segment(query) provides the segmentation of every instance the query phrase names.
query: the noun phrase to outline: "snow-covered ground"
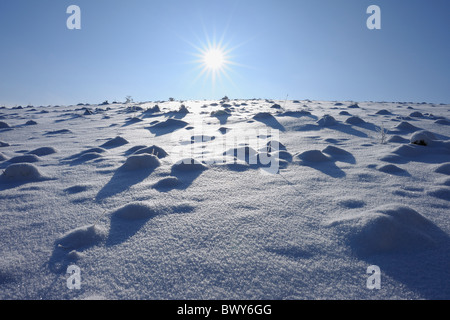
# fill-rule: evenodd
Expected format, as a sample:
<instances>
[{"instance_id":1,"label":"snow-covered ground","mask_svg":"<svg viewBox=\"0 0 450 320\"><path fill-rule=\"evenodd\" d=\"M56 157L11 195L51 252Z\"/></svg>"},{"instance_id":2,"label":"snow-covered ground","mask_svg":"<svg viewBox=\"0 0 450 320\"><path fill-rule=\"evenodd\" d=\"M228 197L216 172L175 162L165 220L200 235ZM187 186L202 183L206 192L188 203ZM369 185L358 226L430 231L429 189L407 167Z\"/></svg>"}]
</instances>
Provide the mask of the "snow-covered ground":
<instances>
[{"instance_id":1,"label":"snow-covered ground","mask_svg":"<svg viewBox=\"0 0 450 320\"><path fill-rule=\"evenodd\" d=\"M177 101L125 104L1 108L0 113L0 251L0 299L450 299L450 105L417 103L240 100L218 101ZM381 289L367 289L367 267L377 265L381 272ZM68 289L68 266L79 267L78 289Z\"/></svg>"}]
</instances>

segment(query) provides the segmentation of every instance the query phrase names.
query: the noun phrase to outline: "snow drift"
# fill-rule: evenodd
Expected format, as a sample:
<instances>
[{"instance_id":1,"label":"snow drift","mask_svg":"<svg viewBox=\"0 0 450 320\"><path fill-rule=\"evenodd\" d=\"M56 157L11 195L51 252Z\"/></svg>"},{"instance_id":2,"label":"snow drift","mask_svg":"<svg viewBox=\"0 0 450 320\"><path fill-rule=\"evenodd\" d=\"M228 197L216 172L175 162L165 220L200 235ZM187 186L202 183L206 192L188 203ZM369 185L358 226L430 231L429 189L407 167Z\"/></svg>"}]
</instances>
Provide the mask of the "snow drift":
<instances>
[{"instance_id":1,"label":"snow drift","mask_svg":"<svg viewBox=\"0 0 450 320\"><path fill-rule=\"evenodd\" d=\"M113 212L113 216L123 219L129 220L133 220L148 219L160 214L164 213L163 212L160 207L159 209L153 207L146 203L142 202L128 204L124 206Z\"/></svg>"},{"instance_id":2,"label":"snow drift","mask_svg":"<svg viewBox=\"0 0 450 320\"><path fill-rule=\"evenodd\" d=\"M27 163L19 163L17 164L12 164L7 167L1 176L2 181L9 182L37 181L46 179L46 177L42 175L38 168L35 165Z\"/></svg>"},{"instance_id":3,"label":"snow drift","mask_svg":"<svg viewBox=\"0 0 450 320\"><path fill-rule=\"evenodd\" d=\"M107 231L103 227L95 225L87 225L85 226L79 227L69 231L56 240L56 245L65 249L73 250L76 249L83 249L100 243L105 240L107 235Z\"/></svg>"},{"instance_id":4,"label":"snow drift","mask_svg":"<svg viewBox=\"0 0 450 320\"><path fill-rule=\"evenodd\" d=\"M437 245L434 234L436 226L422 215L413 209L404 205L390 204L356 214L351 214L332 220L329 225L343 235L345 241L357 255L366 256L398 252L405 252L418 251L431 248Z\"/></svg>"},{"instance_id":5,"label":"snow drift","mask_svg":"<svg viewBox=\"0 0 450 320\"><path fill-rule=\"evenodd\" d=\"M154 155L150 154L142 154L140 155L133 155L127 158L126 162L122 165L120 169L125 170L137 170L147 168L151 168L153 169L159 166L160 166L160 162L158 158Z\"/></svg>"}]
</instances>

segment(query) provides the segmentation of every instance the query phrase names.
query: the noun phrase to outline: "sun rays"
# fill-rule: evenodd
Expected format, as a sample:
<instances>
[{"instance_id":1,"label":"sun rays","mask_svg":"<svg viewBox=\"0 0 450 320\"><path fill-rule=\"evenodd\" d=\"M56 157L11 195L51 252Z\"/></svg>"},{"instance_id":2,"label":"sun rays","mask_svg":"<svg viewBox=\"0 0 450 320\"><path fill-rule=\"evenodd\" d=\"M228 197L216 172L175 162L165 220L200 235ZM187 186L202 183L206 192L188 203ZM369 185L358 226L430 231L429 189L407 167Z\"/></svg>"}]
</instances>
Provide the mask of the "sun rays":
<instances>
[{"instance_id":1,"label":"sun rays","mask_svg":"<svg viewBox=\"0 0 450 320\"><path fill-rule=\"evenodd\" d=\"M225 56L221 49L212 48L203 54L203 62L205 66L209 69L214 70L222 69L226 61Z\"/></svg>"},{"instance_id":2,"label":"sun rays","mask_svg":"<svg viewBox=\"0 0 450 320\"><path fill-rule=\"evenodd\" d=\"M217 43L208 41L207 44L196 48L198 50L194 55L198 58L195 62L200 70L200 72L196 80L203 77L211 80L213 88L214 88L218 80L225 78L232 82L230 75L232 69L231 67L237 64L232 61L232 50L226 46L221 42Z\"/></svg>"},{"instance_id":3,"label":"sun rays","mask_svg":"<svg viewBox=\"0 0 450 320\"><path fill-rule=\"evenodd\" d=\"M219 40L215 35L211 40L205 30L204 38L200 39L197 35L195 44L191 41L184 39L192 48L193 52L188 53L195 58L189 63L194 65L194 71L197 75L192 80L191 85L196 85L202 78L204 86L211 87L213 92L224 88L219 88L218 83L226 86L230 85L235 88L237 87L232 78L236 76L236 67L243 67L237 61L237 57L234 53L235 50L243 44L232 46L230 42L225 42L225 32Z\"/></svg>"}]
</instances>

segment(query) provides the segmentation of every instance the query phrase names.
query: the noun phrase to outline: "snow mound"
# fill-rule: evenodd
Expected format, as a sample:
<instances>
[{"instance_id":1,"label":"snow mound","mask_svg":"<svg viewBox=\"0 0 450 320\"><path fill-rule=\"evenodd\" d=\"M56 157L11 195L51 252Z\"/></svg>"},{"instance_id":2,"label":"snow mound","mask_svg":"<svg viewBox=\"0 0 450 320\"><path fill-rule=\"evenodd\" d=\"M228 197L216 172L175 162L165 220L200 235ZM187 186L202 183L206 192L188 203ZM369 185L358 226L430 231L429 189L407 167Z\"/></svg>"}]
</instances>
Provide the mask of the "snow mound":
<instances>
[{"instance_id":1,"label":"snow mound","mask_svg":"<svg viewBox=\"0 0 450 320\"><path fill-rule=\"evenodd\" d=\"M450 161L449 163L445 163L436 168L435 171L437 173L441 173L443 174L450 175Z\"/></svg>"},{"instance_id":2,"label":"snow mound","mask_svg":"<svg viewBox=\"0 0 450 320\"><path fill-rule=\"evenodd\" d=\"M127 122L125 123L128 125L135 124L143 121L143 120L137 117L131 117L133 118L128 118Z\"/></svg>"},{"instance_id":3,"label":"snow mound","mask_svg":"<svg viewBox=\"0 0 450 320\"><path fill-rule=\"evenodd\" d=\"M387 165L385 165L377 169L380 171L385 173L398 175L401 174L406 174L407 172L407 171L395 165L391 164Z\"/></svg>"},{"instance_id":4,"label":"snow mound","mask_svg":"<svg viewBox=\"0 0 450 320\"><path fill-rule=\"evenodd\" d=\"M106 148L113 148L122 146L129 143L127 140L122 137L118 136L106 142L99 147Z\"/></svg>"},{"instance_id":5,"label":"snow mound","mask_svg":"<svg viewBox=\"0 0 450 320\"><path fill-rule=\"evenodd\" d=\"M440 187L442 188L438 188L428 191L427 194L431 196L445 200L450 201L450 188Z\"/></svg>"},{"instance_id":6,"label":"snow mound","mask_svg":"<svg viewBox=\"0 0 450 320\"><path fill-rule=\"evenodd\" d=\"M57 152L57 151L55 148L51 147L42 147L33 150L29 152L28 153L28 154L32 154L38 156L43 156L53 154Z\"/></svg>"},{"instance_id":7,"label":"snow mound","mask_svg":"<svg viewBox=\"0 0 450 320\"><path fill-rule=\"evenodd\" d=\"M428 146L432 145L436 138L434 134L430 132L425 130L421 130L414 133L412 135L410 139L410 143L413 144L419 145Z\"/></svg>"},{"instance_id":8,"label":"snow mound","mask_svg":"<svg viewBox=\"0 0 450 320\"><path fill-rule=\"evenodd\" d=\"M424 116L421 112L417 111L413 112L408 116L413 117L424 117Z\"/></svg>"},{"instance_id":9,"label":"snow mound","mask_svg":"<svg viewBox=\"0 0 450 320\"><path fill-rule=\"evenodd\" d=\"M286 151L282 150L273 153L274 156L280 158L278 159L287 160L285 161L291 162L293 158L292 154Z\"/></svg>"},{"instance_id":10,"label":"snow mound","mask_svg":"<svg viewBox=\"0 0 450 320\"><path fill-rule=\"evenodd\" d=\"M352 116L350 117L344 121L348 124L357 125L365 124L367 122L365 121L364 120L357 116Z\"/></svg>"},{"instance_id":11,"label":"snow mound","mask_svg":"<svg viewBox=\"0 0 450 320\"><path fill-rule=\"evenodd\" d=\"M160 180L152 186L154 187L152 188L159 189L170 189L178 187L180 185L180 181L175 177L167 177Z\"/></svg>"},{"instance_id":12,"label":"snow mound","mask_svg":"<svg viewBox=\"0 0 450 320\"><path fill-rule=\"evenodd\" d=\"M27 155L17 156L9 159L8 161L11 163L32 163L37 162L41 159L39 157L33 154L31 154Z\"/></svg>"},{"instance_id":13,"label":"snow mound","mask_svg":"<svg viewBox=\"0 0 450 320\"><path fill-rule=\"evenodd\" d=\"M319 150L308 150L296 156L300 159L307 162L319 162L330 161L331 159Z\"/></svg>"},{"instance_id":14,"label":"snow mound","mask_svg":"<svg viewBox=\"0 0 450 320\"><path fill-rule=\"evenodd\" d=\"M393 114L389 111L385 109L382 109L378 111L375 113L378 115L389 115Z\"/></svg>"},{"instance_id":15,"label":"snow mound","mask_svg":"<svg viewBox=\"0 0 450 320\"><path fill-rule=\"evenodd\" d=\"M156 156L161 159L168 156L168 153L162 148L158 146L152 145L154 146L146 147L136 150L133 154L135 155L142 154L151 154Z\"/></svg>"},{"instance_id":16,"label":"snow mound","mask_svg":"<svg viewBox=\"0 0 450 320\"><path fill-rule=\"evenodd\" d=\"M94 147L96 148L91 148L83 151L76 155L75 156L75 157L80 156L87 153L96 153L100 154L108 152L104 149L99 147Z\"/></svg>"},{"instance_id":17,"label":"snow mound","mask_svg":"<svg viewBox=\"0 0 450 320\"><path fill-rule=\"evenodd\" d=\"M297 111L286 111L279 114L277 115L282 116L299 117L307 116L311 116L311 112L310 112L306 110L299 110Z\"/></svg>"},{"instance_id":18,"label":"snow mound","mask_svg":"<svg viewBox=\"0 0 450 320\"><path fill-rule=\"evenodd\" d=\"M244 161L251 164L255 164L257 163L257 159L258 153L256 150L251 147L247 146L241 146L243 147L238 147L230 149L222 154L224 155L233 156L240 160Z\"/></svg>"},{"instance_id":19,"label":"snow mound","mask_svg":"<svg viewBox=\"0 0 450 320\"><path fill-rule=\"evenodd\" d=\"M155 136L159 136L174 132L175 131L183 128L189 125L187 124L189 123L178 119L170 118L165 121L152 124L148 129L151 133L155 134Z\"/></svg>"},{"instance_id":20,"label":"snow mound","mask_svg":"<svg viewBox=\"0 0 450 320\"><path fill-rule=\"evenodd\" d=\"M140 155L131 155L122 166L121 168L125 170L137 170L147 168L155 168L159 166L160 166L160 162L158 158L154 155L150 154L144 154Z\"/></svg>"},{"instance_id":21,"label":"snow mound","mask_svg":"<svg viewBox=\"0 0 450 320\"><path fill-rule=\"evenodd\" d=\"M167 121L157 123L152 126L153 129L157 129L176 128L180 128L185 127L188 123L184 121L176 119L170 118L166 120Z\"/></svg>"},{"instance_id":22,"label":"snow mound","mask_svg":"<svg viewBox=\"0 0 450 320\"><path fill-rule=\"evenodd\" d=\"M3 153L0 153L0 161L4 161L8 159L7 158Z\"/></svg>"},{"instance_id":23,"label":"snow mound","mask_svg":"<svg viewBox=\"0 0 450 320\"><path fill-rule=\"evenodd\" d=\"M342 198L337 200L338 205L342 207L352 209L356 208L360 208L366 206L366 202L362 200L358 199L350 198Z\"/></svg>"},{"instance_id":24,"label":"snow mound","mask_svg":"<svg viewBox=\"0 0 450 320\"><path fill-rule=\"evenodd\" d=\"M16 164L12 164L7 167L1 176L3 180L14 181L31 181L42 180L44 177L36 166L32 164L26 163L20 163Z\"/></svg>"},{"instance_id":25,"label":"snow mound","mask_svg":"<svg viewBox=\"0 0 450 320\"><path fill-rule=\"evenodd\" d=\"M72 133L72 131L68 129L60 129L62 130L49 131L46 133L44 134L48 135L63 134Z\"/></svg>"},{"instance_id":26,"label":"snow mound","mask_svg":"<svg viewBox=\"0 0 450 320\"><path fill-rule=\"evenodd\" d=\"M409 140L398 135L395 135L391 136L388 140L388 142L397 143L404 143L409 142Z\"/></svg>"},{"instance_id":27,"label":"snow mound","mask_svg":"<svg viewBox=\"0 0 450 320\"><path fill-rule=\"evenodd\" d=\"M393 163L404 163L408 162L408 160L401 156L394 154L388 154L380 158L381 161Z\"/></svg>"},{"instance_id":28,"label":"snow mound","mask_svg":"<svg viewBox=\"0 0 450 320\"><path fill-rule=\"evenodd\" d=\"M189 113L189 111L185 105L183 104L182 104L179 109L178 112L179 113Z\"/></svg>"},{"instance_id":29,"label":"snow mound","mask_svg":"<svg viewBox=\"0 0 450 320\"><path fill-rule=\"evenodd\" d=\"M156 113L161 112L161 111L158 105L156 105L152 107L147 109L147 110L144 111L144 113Z\"/></svg>"},{"instance_id":30,"label":"snow mound","mask_svg":"<svg viewBox=\"0 0 450 320\"><path fill-rule=\"evenodd\" d=\"M112 215L119 218L127 220L137 220L148 219L162 213L156 210L152 207L146 203L142 202L138 202L134 203L131 203L124 206L113 212Z\"/></svg>"},{"instance_id":31,"label":"snow mound","mask_svg":"<svg viewBox=\"0 0 450 320\"><path fill-rule=\"evenodd\" d=\"M37 125L37 122L33 120L30 120L26 122L25 125Z\"/></svg>"},{"instance_id":32,"label":"snow mound","mask_svg":"<svg viewBox=\"0 0 450 320\"><path fill-rule=\"evenodd\" d=\"M252 118L256 120L263 119L272 119L273 117L273 115L271 113L267 112L260 112L256 114L255 114Z\"/></svg>"},{"instance_id":33,"label":"snow mound","mask_svg":"<svg viewBox=\"0 0 450 320\"><path fill-rule=\"evenodd\" d=\"M406 157L410 157L419 156L419 155L424 154L425 150L419 146L411 145L402 145L398 147L391 153L398 155Z\"/></svg>"},{"instance_id":34,"label":"snow mound","mask_svg":"<svg viewBox=\"0 0 450 320\"><path fill-rule=\"evenodd\" d=\"M447 179L443 179L441 183L442 185L449 186L450 188L450 178L445 178Z\"/></svg>"},{"instance_id":35,"label":"snow mound","mask_svg":"<svg viewBox=\"0 0 450 320\"><path fill-rule=\"evenodd\" d=\"M10 128L10 126L6 123L2 121L0 121L0 129Z\"/></svg>"},{"instance_id":36,"label":"snow mound","mask_svg":"<svg viewBox=\"0 0 450 320\"><path fill-rule=\"evenodd\" d=\"M202 163L192 158L186 158L179 161L172 166L172 171L187 172L194 171L198 171L205 170L206 166Z\"/></svg>"},{"instance_id":37,"label":"snow mound","mask_svg":"<svg viewBox=\"0 0 450 320\"><path fill-rule=\"evenodd\" d=\"M317 123L318 125L326 127L335 125L337 122L334 117L333 117L330 115L324 115L322 118L317 121Z\"/></svg>"},{"instance_id":38,"label":"snow mound","mask_svg":"<svg viewBox=\"0 0 450 320\"><path fill-rule=\"evenodd\" d=\"M67 257L70 261L74 261L75 262L81 260L83 257L84 259L84 254L75 250L71 250L67 255Z\"/></svg>"},{"instance_id":39,"label":"snow mound","mask_svg":"<svg viewBox=\"0 0 450 320\"><path fill-rule=\"evenodd\" d=\"M72 230L66 233L59 238L56 242L57 245L63 248L71 250L89 247L96 245L100 243L105 240L107 235L107 231L103 228L99 226L95 225L87 225Z\"/></svg>"},{"instance_id":40,"label":"snow mound","mask_svg":"<svg viewBox=\"0 0 450 320\"><path fill-rule=\"evenodd\" d=\"M439 119L434 122L435 124L446 125L450 125L450 121L449 121L445 119Z\"/></svg>"},{"instance_id":41,"label":"snow mound","mask_svg":"<svg viewBox=\"0 0 450 320\"><path fill-rule=\"evenodd\" d=\"M352 115L347 111L341 111L340 110L339 115L343 115L350 116Z\"/></svg>"},{"instance_id":42,"label":"snow mound","mask_svg":"<svg viewBox=\"0 0 450 320\"><path fill-rule=\"evenodd\" d=\"M396 126L394 127L398 130L403 131L416 131L420 129L418 128L406 121L402 121Z\"/></svg>"},{"instance_id":43,"label":"snow mound","mask_svg":"<svg viewBox=\"0 0 450 320\"><path fill-rule=\"evenodd\" d=\"M8 143L1 141L0 142L0 147L5 147L10 146Z\"/></svg>"},{"instance_id":44,"label":"snow mound","mask_svg":"<svg viewBox=\"0 0 450 320\"><path fill-rule=\"evenodd\" d=\"M102 155L96 152L85 152L87 153L83 153L79 158L78 156L77 161L83 162L100 158L102 157Z\"/></svg>"},{"instance_id":45,"label":"snow mound","mask_svg":"<svg viewBox=\"0 0 450 320\"><path fill-rule=\"evenodd\" d=\"M129 155L134 153L139 150L148 147L145 145L138 145L134 146L130 148L124 152L125 155Z\"/></svg>"},{"instance_id":46,"label":"snow mound","mask_svg":"<svg viewBox=\"0 0 450 320\"><path fill-rule=\"evenodd\" d=\"M230 113L225 110L214 110L216 111L212 111L210 114L211 117L225 117L230 116Z\"/></svg>"},{"instance_id":47,"label":"snow mound","mask_svg":"<svg viewBox=\"0 0 450 320\"><path fill-rule=\"evenodd\" d=\"M322 152L331 155L339 155L341 156L350 155L352 154L345 150L344 149L333 146L327 146L326 148L322 150Z\"/></svg>"},{"instance_id":48,"label":"snow mound","mask_svg":"<svg viewBox=\"0 0 450 320\"><path fill-rule=\"evenodd\" d=\"M435 226L430 221L416 211L406 206L393 204L356 214L349 215L332 220L328 225L335 228L343 235L346 242L357 255L364 256L387 253L416 251L433 247L437 244L434 238Z\"/></svg>"},{"instance_id":49,"label":"snow mound","mask_svg":"<svg viewBox=\"0 0 450 320\"><path fill-rule=\"evenodd\" d=\"M74 194L83 192L89 189L89 187L84 185L74 185L76 186L69 187L63 190L65 192L69 194Z\"/></svg>"}]
</instances>

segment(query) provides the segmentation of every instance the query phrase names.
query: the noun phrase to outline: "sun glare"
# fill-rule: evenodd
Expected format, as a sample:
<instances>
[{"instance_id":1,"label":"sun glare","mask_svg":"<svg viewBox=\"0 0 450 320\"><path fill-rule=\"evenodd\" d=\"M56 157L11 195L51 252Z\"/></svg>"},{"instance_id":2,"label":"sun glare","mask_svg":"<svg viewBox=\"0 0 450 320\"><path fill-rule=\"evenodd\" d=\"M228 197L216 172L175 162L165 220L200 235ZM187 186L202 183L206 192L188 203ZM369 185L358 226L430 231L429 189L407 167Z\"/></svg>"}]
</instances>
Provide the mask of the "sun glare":
<instances>
[{"instance_id":1,"label":"sun glare","mask_svg":"<svg viewBox=\"0 0 450 320\"><path fill-rule=\"evenodd\" d=\"M211 81L212 87L214 89L218 81L222 86L224 78L235 87L235 85L230 75L231 73L235 73L234 67L242 66L235 61L234 62L235 56L231 53L240 46L230 47L228 43L224 43L225 34L217 41L216 36L211 40L205 32L205 42L199 39L199 44L195 44L187 40L184 40L188 43L197 51L190 54L197 58L192 61L196 66L195 69L199 71L198 75L193 79L192 83L195 83L202 78L206 81Z\"/></svg>"},{"instance_id":2,"label":"sun glare","mask_svg":"<svg viewBox=\"0 0 450 320\"><path fill-rule=\"evenodd\" d=\"M210 76L214 85L217 79L218 79L222 76L228 77L227 71L230 71L230 65L233 64L230 60L229 54L230 50L228 50L224 47L219 44L213 44L209 43L208 45L203 47L204 48L199 48L199 51L197 55L199 64L202 70L199 76L206 75Z\"/></svg>"},{"instance_id":3,"label":"sun glare","mask_svg":"<svg viewBox=\"0 0 450 320\"><path fill-rule=\"evenodd\" d=\"M225 61L224 53L219 49L210 49L204 53L203 60L204 63L207 68L213 70L221 69L224 65Z\"/></svg>"}]
</instances>

